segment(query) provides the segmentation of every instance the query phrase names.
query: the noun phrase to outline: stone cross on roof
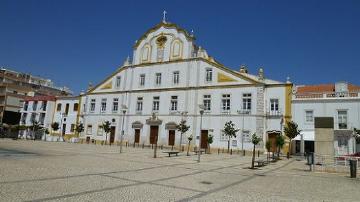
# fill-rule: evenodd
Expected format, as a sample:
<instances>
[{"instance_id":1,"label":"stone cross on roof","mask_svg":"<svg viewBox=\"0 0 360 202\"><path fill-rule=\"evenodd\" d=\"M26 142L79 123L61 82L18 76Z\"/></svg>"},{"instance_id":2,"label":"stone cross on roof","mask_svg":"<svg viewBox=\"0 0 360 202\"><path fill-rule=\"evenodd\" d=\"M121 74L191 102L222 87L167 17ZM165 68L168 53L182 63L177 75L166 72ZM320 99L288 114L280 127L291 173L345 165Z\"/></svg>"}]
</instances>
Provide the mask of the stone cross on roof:
<instances>
[{"instance_id":1,"label":"stone cross on roof","mask_svg":"<svg viewBox=\"0 0 360 202\"><path fill-rule=\"evenodd\" d=\"M166 15L167 13L165 9L163 12L163 22L166 23Z\"/></svg>"}]
</instances>

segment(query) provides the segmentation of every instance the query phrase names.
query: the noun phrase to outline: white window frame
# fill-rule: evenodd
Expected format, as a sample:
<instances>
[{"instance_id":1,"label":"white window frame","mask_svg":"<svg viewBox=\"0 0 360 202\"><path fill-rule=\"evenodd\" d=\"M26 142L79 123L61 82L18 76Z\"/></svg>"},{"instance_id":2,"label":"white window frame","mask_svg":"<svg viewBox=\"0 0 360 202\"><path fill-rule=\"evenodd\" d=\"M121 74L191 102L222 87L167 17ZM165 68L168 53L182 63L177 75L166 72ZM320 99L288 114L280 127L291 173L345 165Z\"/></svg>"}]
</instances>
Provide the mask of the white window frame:
<instances>
[{"instance_id":1,"label":"white window frame","mask_svg":"<svg viewBox=\"0 0 360 202\"><path fill-rule=\"evenodd\" d=\"M153 99L152 111L156 112L159 111L160 101L160 96L154 96Z\"/></svg>"},{"instance_id":2,"label":"white window frame","mask_svg":"<svg viewBox=\"0 0 360 202\"><path fill-rule=\"evenodd\" d=\"M136 107L136 111L137 113L141 113L143 109L143 97L137 97Z\"/></svg>"},{"instance_id":3,"label":"white window frame","mask_svg":"<svg viewBox=\"0 0 360 202\"><path fill-rule=\"evenodd\" d=\"M115 83L116 90L117 88L118 90L121 86L121 76L116 76Z\"/></svg>"},{"instance_id":4,"label":"white window frame","mask_svg":"<svg viewBox=\"0 0 360 202\"><path fill-rule=\"evenodd\" d=\"M103 125L98 125L97 134L97 136L103 136L104 130L102 126Z\"/></svg>"},{"instance_id":5,"label":"white window frame","mask_svg":"<svg viewBox=\"0 0 360 202\"><path fill-rule=\"evenodd\" d=\"M91 99L90 102L89 112L95 112L96 104L96 99Z\"/></svg>"},{"instance_id":6,"label":"white window frame","mask_svg":"<svg viewBox=\"0 0 360 202\"><path fill-rule=\"evenodd\" d=\"M203 105L205 106L205 110L206 112L210 112L211 110L211 95L209 94L205 94L207 95L203 95Z\"/></svg>"},{"instance_id":7,"label":"white window frame","mask_svg":"<svg viewBox=\"0 0 360 202\"><path fill-rule=\"evenodd\" d=\"M346 129L350 128L347 126L349 125L348 122L348 110L344 109L341 109L337 110L337 119L338 123L337 126L338 124L338 129ZM345 128L341 128L340 125L341 124L345 124ZM340 112L345 112L345 114L341 115L340 116Z\"/></svg>"},{"instance_id":8,"label":"white window frame","mask_svg":"<svg viewBox=\"0 0 360 202\"><path fill-rule=\"evenodd\" d=\"M107 104L107 98L102 98L101 100L100 111L101 113L105 113L106 112Z\"/></svg>"},{"instance_id":9,"label":"white window frame","mask_svg":"<svg viewBox=\"0 0 360 202\"><path fill-rule=\"evenodd\" d=\"M314 121L314 111L309 109L305 110L305 122L308 123L313 123ZM311 116L308 116L308 112L311 112Z\"/></svg>"},{"instance_id":10,"label":"white window frame","mask_svg":"<svg viewBox=\"0 0 360 202\"><path fill-rule=\"evenodd\" d=\"M226 112L227 113L231 111L231 94L222 94L221 97L221 110L222 112Z\"/></svg>"},{"instance_id":11,"label":"white window frame","mask_svg":"<svg viewBox=\"0 0 360 202\"><path fill-rule=\"evenodd\" d=\"M242 110L245 111L249 111L249 113L252 109L252 93L243 93L242 96Z\"/></svg>"},{"instance_id":12,"label":"white window frame","mask_svg":"<svg viewBox=\"0 0 360 202\"><path fill-rule=\"evenodd\" d=\"M177 85L178 83L179 85L180 77L180 72L178 71L174 71L173 74L173 84Z\"/></svg>"},{"instance_id":13,"label":"white window frame","mask_svg":"<svg viewBox=\"0 0 360 202\"><path fill-rule=\"evenodd\" d=\"M139 85L140 87L144 87L146 82L146 75L144 74L140 74L139 79Z\"/></svg>"},{"instance_id":14,"label":"white window frame","mask_svg":"<svg viewBox=\"0 0 360 202\"><path fill-rule=\"evenodd\" d=\"M160 86L162 81L161 82L162 78L162 74L160 73L155 73L155 84L156 86Z\"/></svg>"},{"instance_id":15,"label":"white window frame","mask_svg":"<svg viewBox=\"0 0 360 202\"><path fill-rule=\"evenodd\" d=\"M205 73L205 80L208 84L209 83L213 81L213 69L211 68L206 68Z\"/></svg>"},{"instance_id":16,"label":"white window frame","mask_svg":"<svg viewBox=\"0 0 360 202\"><path fill-rule=\"evenodd\" d=\"M171 96L170 103L170 111L172 112L176 112L178 109L178 96Z\"/></svg>"},{"instance_id":17,"label":"white window frame","mask_svg":"<svg viewBox=\"0 0 360 202\"><path fill-rule=\"evenodd\" d=\"M87 135L92 135L92 125L88 124L90 125L87 125L86 132Z\"/></svg>"},{"instance_id":18,"label":"white window frame","mask_svg":"<svg viewBox=\"0 0 360 202\"><path fill-rule=\"evenodd\" d=\"M273 112L279 112L279 99L277 98L271 98L270 101L270 111Z\"/></svg>"},{"instance_id":19,"label":"white window frame","mask_svg":"<svg viewBox=\"0 0 360 202\"><path fill-rule=\"evenodd\" d=\"M113 101L112 112L116 113L117 111L118 113L119 103L119 99L117 98L113 98Z\"/></svg>"}]
</instances>

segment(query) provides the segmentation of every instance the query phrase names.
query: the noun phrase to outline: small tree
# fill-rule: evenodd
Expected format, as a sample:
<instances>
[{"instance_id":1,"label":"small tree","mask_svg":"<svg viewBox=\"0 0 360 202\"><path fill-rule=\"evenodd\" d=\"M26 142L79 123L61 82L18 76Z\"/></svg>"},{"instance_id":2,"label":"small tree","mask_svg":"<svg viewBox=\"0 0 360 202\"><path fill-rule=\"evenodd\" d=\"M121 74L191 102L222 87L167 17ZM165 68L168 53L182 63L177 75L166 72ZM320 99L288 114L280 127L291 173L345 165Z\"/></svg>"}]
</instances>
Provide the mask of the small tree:
<instances>
[{"instance_id":1,"label":"small tree","mask_svg":"<svg viewBox=\"0 0 360 202\"><path fill-rule=\"evenodd\" d=\"M261 139L261 138L256 135L256 134L255 132L252 136L252 140L251 140L253 144L253 149L252 162L251 166L252 170L254 168L255 158L255 151L256 153L255 149L256 145L260 143Z\"/></svg>"},{"instance_id":2,"label":"small tree","mask_svg":"<svg viewBox=\"0 0 360 202\"><path fill-rule=\"evenodd\" d=\"M181 151L182 138L183 134L184 134L189 130L190 126L186 125L186 120L181 120L181 121L176 127L177 129L180 133L179 149Z\"/></svg>"},{"instance_id":3,"label":"small tree","mask_svg":"<svg viewBox=\"0 0 360 202\"><path fill-rule=\"evenodd\" d=\"M52 130L54 131L58 131L59 129L59 123L57 122L53 122L51 125Z\"/></svg>"},{"instance_id":4,"label":"small tree","mask_svg":"<svg viewBox=\"0 0 360 202\"><path fill-rule=\"evenodd\" d=\"M207 141L208 145L208 153L210 154L211 153L210 146L213 142L213 135L210 134L208 137Z\"/></svg>"},{"instance_id":5,"label":"small tree","mask_svg":"<svg viewBox=\"0 0 360 202\"><path fill-rule=\"evenodd\" d=\"M232 137L236 138L236 134L239 130L240 129L235 129L235 124L231 121L225 123L223 131L224 131L225 136L229 137L228 138L228 154L230 150L230 142Z\"/></svg>"},{"instance_id":6,"label":"small tree","mask_svg":"<svg viewBox=\"0 0 360 202\"><path fill-rule=\"evenodd\" d=\"M188 142L187 155L188 156L189 156L190 144L193 139L193 135L192 134L187 137Z\"/></svg>"},{"instance_id":7,"label":"small tree","mask_svg":"<svg viewBox=\"0 0 360 202\"><path fill-rule=\"evenodd\" d=\"M285 143L285 140L283 135L280 134L276 136L276 140L275 144L276 142L277 152L277 157L279 160L280 152L280 151L283 147Z\"/></svg>"},{"instance_id":8,"label":"small tree","mask_svg":"<svg viewBox=\"0 0 360 202\"><path fill-rule=\"evenodd\" d=\"M285 135L289 138L289 147L287 157L289 158L290 153L291 151L291 145L292 139L293 139L298 135L300 134L301 130L298 130L298 126L295 122L291 121L289 123L288 121L285 127L284 126L284 131Z\"/></svg>"},{"instance_id":9,"label":"small tree","mask_svg":"<svg viewBox=\"0 0 360 202\"><path fill-rule=\"evenodd\" d=\"M104 132L105 132L106 137L105 144L106 146L107 138L107 134L110 133L111 129L111 123L108 121L106 121L102 123L102 127ZM110 144L111 146L111 143Z\"/></svg>"},{"instance_id":10,"label":"small tree","mask_svg":"<svg viewBox=\"0 0 360 202\"><path fill-rule=\"evenodd\" d=\"M265 145L267 150L267 160L269 163L270 156L270 152L272 144L273 143L269 140L267 140Z\"/></svg>"},{"instance_id":11,"label":"small tree","mask_svg":"<svg viewBox=\"0 0 360 202\"><path fill-rule=\"evenodd\" d=\"M78 136L80 135L80 133L84 131L84 127L82 123L80 123L76 125L75 130Z\"/></svg>"}]
</instances>

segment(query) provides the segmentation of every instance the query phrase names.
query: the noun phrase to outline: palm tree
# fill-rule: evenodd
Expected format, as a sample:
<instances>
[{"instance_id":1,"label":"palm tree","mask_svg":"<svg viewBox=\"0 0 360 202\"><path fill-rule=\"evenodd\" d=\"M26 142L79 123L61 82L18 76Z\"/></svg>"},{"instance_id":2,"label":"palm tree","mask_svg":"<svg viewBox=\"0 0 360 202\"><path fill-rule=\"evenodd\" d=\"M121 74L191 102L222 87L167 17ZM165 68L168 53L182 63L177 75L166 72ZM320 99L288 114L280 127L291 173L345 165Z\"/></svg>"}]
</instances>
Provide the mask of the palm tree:
<instances>
[{"instance_id":1,"label":"palm tree","mask_svg":"<svg viewBox=\"0 0 360 202\"><path fill-rule=\"evenodd\" d=\"M261 138L256 135L256 134L255 132L252 136L253 150L252 160L251 169L255 168L254 167L255 159L255 147L261 140Z\"/></svg>"},{"instance_id":2,"label":"palm tree","mask_svg":"<svg viewBox=\"0 0 360 202\"><path fill-rule=\"evenodd\" d=\"M292 139L293 139L298 135L300 134L301 130L298 130L298 126L295 122L291 121L289 123L288 121L285 127L284 126L284 131L285 135L289 138L289 147L287 155L288 159L289 158L291 149L291 145Z\"/></svg>"},{"instance_id":3,"label":"palm tree","mask_svg":"<svg viewBox=\"0 0 360 202\"><path fill-rule=\"evenodd\" d=\"M223 131L224 131L225 136L229 137L228 138L228 154L230 150L230 142L232 137L236 138L236 134L239 130L240 129L235 129L235 124L231 121L225 123Z\"/></svg>"}]
</instances>

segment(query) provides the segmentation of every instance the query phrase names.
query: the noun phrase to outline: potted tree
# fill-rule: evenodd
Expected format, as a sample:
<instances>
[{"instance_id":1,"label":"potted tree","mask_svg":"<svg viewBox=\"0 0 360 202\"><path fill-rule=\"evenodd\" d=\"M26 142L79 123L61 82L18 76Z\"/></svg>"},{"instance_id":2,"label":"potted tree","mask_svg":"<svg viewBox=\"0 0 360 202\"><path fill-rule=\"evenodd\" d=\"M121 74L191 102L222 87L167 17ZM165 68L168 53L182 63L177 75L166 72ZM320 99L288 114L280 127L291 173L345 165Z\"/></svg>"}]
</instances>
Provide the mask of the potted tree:
<instances>
[{"instance_id":1,"label":"potted tree","mask_svg":"<svg viewBox=\"0 0 360 202\"><path fill-rule=\"evenodd\" d=\"M267 161L269 164L270 155L271 145L271 141L269 140L267 140L265 145L267 150Z\"/></svg>"},{"instance_id":2,"label":"potted tree","mask_svg":"<svg viewBox=\"0 0 360 202\"><path fill-rule=\"evenodd\" d=\"M211 150L210 146L213 142L213 136L211 133L208 137L207 142L208 140L208 154L211 154Z\"/></svg>"},{"instance_id":3,"label":"potted tree","mask_svg":"<svg viewBox=\"0 0 360 202\"><path fill-rule=\"evenodd\" d=\"M239 130L240 129L235 129L235 124L231 121L229 121L225 123L223 131L225 135L226 137L227 135L228 141L228 154L230 150L230 142L232 137L236 138L236 134Z\"/></svg>"},{"instance_id":4,"label":"potted tree","mask_svg":"<svg viewBox=\"0 0 360 202\"><path fill-rule=\"evenodd\" d=\"M261 138L256 135L256 134L255 132L252 136L252 139L251 140L253 144L253 148L252 159L251 169L254 169L255 157L255 151L256 153L255 148L257 144L258 146L259 142L260 144Z\"/></svg>"},{"instance_id":5,"label":"potted tree","mask_svg":"<svg viewBox=\"0 0 360 202\"><path fill-rule=\"evenodd\" d=\"M193 135L191 134L187 137L188 143L187 152L187 156L190 156L189 152L190 148L190 144L193 139Z\"/></svg>"},{"instance_id":6,"label":"potted tree","mask_svg":"<svg viewBox=\"0 0 360 202\"><path fill-rule=\"evenodd\" d=\"M52 134L54 131L58 131L60 127L59 128L59 123L58 122L54 122L51 124Z\"/></svg>"},{"instance_id":7,"label":"potted tree","mask_svg":"<svg viewBox=\"0 0 360 202\"><path fill-rule=\"evenodd\" d=\"M275 144L276 142L277 152L277 159L280 159L280 152L284 145L285 144L285 140L283 135L280 134L276 136L276 140Z\"/></svg>"},{"instance_id":8,"label":"potted tree","mask_svg":"<svg viewBox=\"0 0 360 202\"><path fill-rule=\"evenodd\" d=\"M287 158L291 157L290 156L291 149L291 145L292 139L293 139L298 135L300 134L301 130L298 130L298 126L295 122L291 121L289 121L284 128L284 132L285 134L289 139L289 146L287 154Z\"/></svg>"}]
</instances>

